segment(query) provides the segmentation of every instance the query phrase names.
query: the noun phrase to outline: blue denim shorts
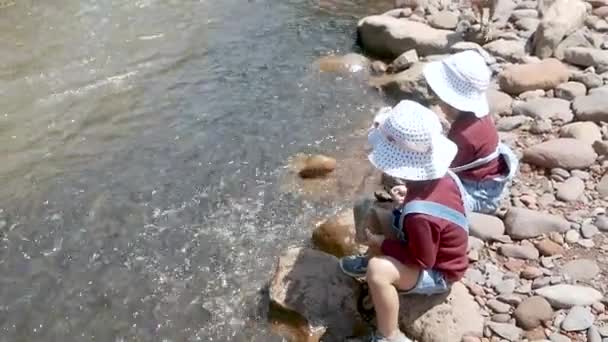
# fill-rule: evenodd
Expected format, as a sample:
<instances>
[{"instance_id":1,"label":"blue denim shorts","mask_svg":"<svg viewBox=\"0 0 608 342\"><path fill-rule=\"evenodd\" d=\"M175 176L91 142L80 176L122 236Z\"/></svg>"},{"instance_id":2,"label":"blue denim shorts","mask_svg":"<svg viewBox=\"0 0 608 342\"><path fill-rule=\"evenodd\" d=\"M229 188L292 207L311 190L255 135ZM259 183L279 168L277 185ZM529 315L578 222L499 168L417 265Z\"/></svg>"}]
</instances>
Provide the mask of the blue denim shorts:
<instances>
[{"instance_id":1,"label":"blue denim shorts","mask_svg":"<svg viewBox=\"0 0 608 342\"><path fill-rule=\"evenodd\" d=\"M445 279L442 273L438 271L430 269L431 270L422 270L420 274L417 282L414 288L407 290L403 291L399 291L399 294L407 294L432 295L444 293L449 291L450 287L448 283Z\"/></svg>"},{"instance_id":2,"label":"blue denim shorts","mask_svg":"<svg viewBox=\"0 0 608 342\"><path fill-rule=\"evenodd\" d=\"M501 200L506 194L508 180L487 180L479 182L462 179L461 181L466 191L466 200L468 203L470 209L474 212L486 214L494 214L499 207Z\"/></svg>"}]
</instances>

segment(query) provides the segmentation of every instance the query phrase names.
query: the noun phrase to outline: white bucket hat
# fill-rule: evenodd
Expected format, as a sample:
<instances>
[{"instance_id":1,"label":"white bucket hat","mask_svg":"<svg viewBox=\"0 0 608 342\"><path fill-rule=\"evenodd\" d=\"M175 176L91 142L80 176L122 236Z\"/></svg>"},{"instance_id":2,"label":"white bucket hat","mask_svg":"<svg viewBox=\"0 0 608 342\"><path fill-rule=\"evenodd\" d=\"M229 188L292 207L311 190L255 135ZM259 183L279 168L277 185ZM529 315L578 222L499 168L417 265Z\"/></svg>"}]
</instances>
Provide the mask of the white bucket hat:
<instances>
[{"instance_id":1,"label":"white bucket hat","mask_svg":"<svg viewBox=\"0 0 608 342\"><path fill-rule=\"evenodd\" d=\"M455 54L443 60L429 63L424 69L423 73L428 84L440 99L449 105L461 111L473 112L477 118L485 117L489 112L489 107L486 92L490 83L491 73L483 57L476 51L469 50Z\"/></svg>"},{"instance_id":2,"label":"white bucket hat","mask_svg":"<svg viewBox=\"0 0 608 342\"><path fill-rule=\"evenodd\" d=\"M381 120L370 129L369 141L373 149L369 156L370 162L378 169L391 176L412 181L421 181L437 179L443 177L449 169L450 165L456 154L457 148L455 144L442 135L442 126L436 114L418 103L411 101L402 101L387 114L383 113L375 118Z\"/></svg>"}]
</instances>

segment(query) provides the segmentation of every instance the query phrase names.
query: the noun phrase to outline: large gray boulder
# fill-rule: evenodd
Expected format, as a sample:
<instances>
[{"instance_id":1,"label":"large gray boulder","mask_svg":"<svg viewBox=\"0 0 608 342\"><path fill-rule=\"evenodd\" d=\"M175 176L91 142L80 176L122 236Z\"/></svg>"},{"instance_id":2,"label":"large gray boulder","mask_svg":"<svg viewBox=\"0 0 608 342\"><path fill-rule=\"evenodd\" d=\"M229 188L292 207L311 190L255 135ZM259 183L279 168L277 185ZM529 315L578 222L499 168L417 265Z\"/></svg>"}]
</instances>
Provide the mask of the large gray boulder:
<instances>
[{"instance_id":1,"label":"large gray boulder","mask_svg":"<svg viewBox=\"0 0 608 342\"><path fill-rule=\"evenodd\" d=\"M551 140L535 145L524 150L523 159L524 161L537 166L550 169L559 168L570 170L575 169L585 169L595 162L597 155L591 145L580 140L569 138L560 138Z\"/></svg>"},{"instance_id":2,"label":"large gray boulder","mask_svg":"<svg viewBox=\"0 0 608 342\"><path fill-rule=\"evenodd\" d=\"M587 47L571 47L564 50L564 60L571 64L585 67L589 67L593 66L597 72L602 73L608 70L608 51Z\"/></svg>"},{"instance_id":3,"label":"large gray boulder","mask_svg":"<svg viewBox=\"0 0 608 342\"><path fill-rule=\"evenodd\" d=\"M535 55L541 58L547 58L552 56L559 43L567 36L583 26L587 15L585 4L580 0L557 0L543 13L543 17L537 29L535 37Z\"/></svg>"},{"instance_id":4,"label":"large gray boulder","mask_svg":"<svg viewBox=\"0 0 608 342\"><path fill-rule=\"evenodd\" d=\"M451 45L462 40L461 35L452 31L446 30L435 29L426 24L405 19L398 19L390 16L382 15L364 17L358 24L358 32L361 43L364 49L370 53L379 57L394 58L409 50L414 49L422 56L449 53Z\"/></svg>"},{"instance_id":5,"label":"large gray boulder","mask_svg":"<svg viewBox=\"0 0 608 342\"><path fill-rule=\"evenodd\" d=\"M574 100L572 107L573 107L576 118L581 121L608 122L608 92L605 93L601 92L596 92L590 95L578 97Z\"/></svg>"},{"instance_id":6,"label":"large gray boulder","mask_svg":"<svg viewBox=\"0 0 608 342\"><path fill-rule=\"evenodd\" d=\"M566 232L570 227L570 223L561 217L546 213L531 210L523 208L511 208L508 212L505 218L505 225L507 234L515 239L524 239L533 238L553 232Z\"/></svg>"}]
</instances>

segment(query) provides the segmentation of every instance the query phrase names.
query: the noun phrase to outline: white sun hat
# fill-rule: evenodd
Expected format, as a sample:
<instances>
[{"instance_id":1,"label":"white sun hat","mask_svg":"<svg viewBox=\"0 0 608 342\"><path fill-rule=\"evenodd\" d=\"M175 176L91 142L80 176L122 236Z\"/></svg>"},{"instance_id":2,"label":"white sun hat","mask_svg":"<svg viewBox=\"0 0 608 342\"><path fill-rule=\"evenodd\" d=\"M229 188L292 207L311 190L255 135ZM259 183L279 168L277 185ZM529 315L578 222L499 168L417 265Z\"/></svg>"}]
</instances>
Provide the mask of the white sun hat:
<instances>
[{"instance_id":1,"label":"white sun hat","mask_svg":"<svg viewBox=\"0 0 608 342\"><path fill-rule=\"evenodd\" d=\"M442 177L446 174L457 151L457 146L443 135L441 123L434 112L413 101L402 101L393 108L388 115L384 116L378 126L370 128L369 141L372 146L372 151L369 156L370 162L378 169L391 176L412 181L421 181L437 179Z\"/></svg>"},{"instance_id":2,"label":"white sun hat","mask_svg":"<svg viewBox=\"0 0 608 342\"><path fill-rule=\"evenodd\" d=\"M428 84L438 97L447 104L461 111L473 112L477 118L485 117L489 112L489 107L486 92L490 84L491 72L482 56L476 51L469 50L452 55L440 61L432 62L427 65L423 71L424 76Z\"/></svg>"}]
</instances>

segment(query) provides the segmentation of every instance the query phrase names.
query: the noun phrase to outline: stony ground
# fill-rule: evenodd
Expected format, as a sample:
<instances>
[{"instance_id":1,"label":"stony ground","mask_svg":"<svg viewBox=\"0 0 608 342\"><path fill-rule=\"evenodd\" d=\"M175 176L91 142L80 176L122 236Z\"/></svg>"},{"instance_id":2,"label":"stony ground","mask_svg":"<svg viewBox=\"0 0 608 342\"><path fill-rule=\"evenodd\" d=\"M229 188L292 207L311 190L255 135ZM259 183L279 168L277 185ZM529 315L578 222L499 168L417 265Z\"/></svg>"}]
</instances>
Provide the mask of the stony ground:
<instances>
[{"instance_id":1,"label":"stony ground","mask_svg":"<svg viewBox=\"0 0 608 342\"><path fill-rule=\"evenodd\" d=\"M396 99L405 98L427 101L430 94L421 74L424 63L442 58L449 53L473 49L481 53L493 72L494 81L488 97L502 140L513 147L522 159L521 168L503 208L496 216L472 215L469 248L470 267L462 283L468 291L454 290L450 296L422 309L431 300L427 298L402 299L402 326L410 336L424 342L479 341L573 341L608 342L608 313L605 307L608 290L608 174L608 12L608 0L557 0L540 4L529 0L500 0L489 36L481 37L473 12L450 3L431 1L398 1L402 7L383 14L364 18L358 24L359 40L366 52L377 60L354 54L324 57L318 61L321 71L342 72L368 72L370 85ZM316 228L312 238L319 250L293 249L282 256L270 289L271 300L280 307L301 314L317 332L324 331L323 341L340 341L365 331L352 298L361 285L335 272L337 258L360 249L354 242L355 222L352 211L346 211ZM330 163L309 166L324 173L333 171ZM324 272L313 271L323 264Z\"/></svg>"}]
</instances>

